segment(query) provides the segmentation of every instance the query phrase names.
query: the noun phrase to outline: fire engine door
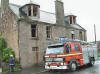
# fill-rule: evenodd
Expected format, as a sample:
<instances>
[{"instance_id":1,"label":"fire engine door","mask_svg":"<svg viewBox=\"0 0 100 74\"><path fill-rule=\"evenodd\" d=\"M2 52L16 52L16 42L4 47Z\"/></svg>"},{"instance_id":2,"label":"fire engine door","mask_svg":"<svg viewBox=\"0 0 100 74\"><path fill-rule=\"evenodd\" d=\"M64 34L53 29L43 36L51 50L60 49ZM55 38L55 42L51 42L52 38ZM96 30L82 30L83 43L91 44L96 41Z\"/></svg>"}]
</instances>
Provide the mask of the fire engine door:
<instances>
[{"instance_id":1,"label":"fire engine door","mask_svg":"<svg viewBox=\"0 0 100 74\"><path fill-rule=\"evenodd\" d=\"M71 48L70 45L66 45L65 47L65 51L67 54L71 52Z\"/></svg>"}]
</instances>

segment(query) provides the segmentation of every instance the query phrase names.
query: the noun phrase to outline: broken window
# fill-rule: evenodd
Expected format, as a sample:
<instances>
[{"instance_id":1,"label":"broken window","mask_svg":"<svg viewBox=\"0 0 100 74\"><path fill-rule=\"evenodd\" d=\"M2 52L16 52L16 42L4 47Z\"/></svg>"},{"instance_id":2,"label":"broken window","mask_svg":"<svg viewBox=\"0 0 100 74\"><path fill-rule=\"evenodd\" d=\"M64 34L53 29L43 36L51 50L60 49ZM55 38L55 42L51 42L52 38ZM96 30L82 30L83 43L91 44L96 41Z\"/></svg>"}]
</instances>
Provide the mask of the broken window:
<instances>
[{"instance_id":1,"label":"broken window","mask_svg":"<svg viewBox=\"0 0 100 74\"><path fill-rule=\"evenodd\" d=\"M32 37L37 37L37 25L31 25L31 31Z\"/></svg>"},{"instance_id":2,"label":"broken window","mask_svg":"<svg viewBox=\"0 0 100 74\"><path fill-rule=\"evenodd\" d=\"M51 26L46 26L46 30L47 38L50 39L51 37Z\"/></svg>"}]
</instances>

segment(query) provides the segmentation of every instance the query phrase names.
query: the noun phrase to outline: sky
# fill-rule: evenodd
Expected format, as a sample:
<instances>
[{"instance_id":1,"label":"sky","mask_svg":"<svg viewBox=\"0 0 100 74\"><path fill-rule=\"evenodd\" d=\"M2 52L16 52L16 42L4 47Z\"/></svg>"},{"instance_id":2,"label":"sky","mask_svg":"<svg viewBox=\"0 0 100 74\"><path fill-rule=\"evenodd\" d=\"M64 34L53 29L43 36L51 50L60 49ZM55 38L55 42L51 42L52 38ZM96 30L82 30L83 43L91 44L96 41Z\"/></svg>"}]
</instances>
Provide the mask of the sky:
<instances>
[{"instance_id":1,"label":"sky","mask_svg":"<svg viewBox=\"0 0 100 74\"><path fill-rule=\"evenodd\" d=\"M99 9L100 5L100 0L62 0L64 3L64 7L65 13L71 13L77 16L77 23L79 24L87 30L87 40L89 41L93 41L95 40L94 35L94 25L95 23L96 27L97 40L100 40L100 28L99 30L100 26L100 21L99 23L100 19L100 7ZM43 10L50 12L55 12L55 3L54 1L56 0L31 0L37 2L39 5L40 3L40 9ZM11 4L12 3L20 5L23 5L31 1L29 0L9 0Z\"/></svg>"}]
</instances>

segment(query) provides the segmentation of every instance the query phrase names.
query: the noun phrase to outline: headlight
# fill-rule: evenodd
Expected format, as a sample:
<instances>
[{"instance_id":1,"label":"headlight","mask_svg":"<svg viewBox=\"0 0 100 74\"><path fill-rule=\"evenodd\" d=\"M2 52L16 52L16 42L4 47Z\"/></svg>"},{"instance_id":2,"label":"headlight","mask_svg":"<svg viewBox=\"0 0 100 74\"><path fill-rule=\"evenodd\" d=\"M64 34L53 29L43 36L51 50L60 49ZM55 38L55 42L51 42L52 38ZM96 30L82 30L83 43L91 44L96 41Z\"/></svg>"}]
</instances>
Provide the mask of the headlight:
<instances>
[{"instance_id":1,"label":"headlight","mask_svg":"<svg viewBox=\"0 0 100 74\"><path fill-rule=\"evenodd\" d=\"M45 65L48 65L48 63L45 63Z\"/></svg>"},{"instance_id":2,"label":"headlight","mask_svg":"<svg viewBox=\"0 0 100 74\"><path fill-rule=\"evenodd\" d=\"M63 63L60 64L63 65Z\"/></svg>"}]
</instances>

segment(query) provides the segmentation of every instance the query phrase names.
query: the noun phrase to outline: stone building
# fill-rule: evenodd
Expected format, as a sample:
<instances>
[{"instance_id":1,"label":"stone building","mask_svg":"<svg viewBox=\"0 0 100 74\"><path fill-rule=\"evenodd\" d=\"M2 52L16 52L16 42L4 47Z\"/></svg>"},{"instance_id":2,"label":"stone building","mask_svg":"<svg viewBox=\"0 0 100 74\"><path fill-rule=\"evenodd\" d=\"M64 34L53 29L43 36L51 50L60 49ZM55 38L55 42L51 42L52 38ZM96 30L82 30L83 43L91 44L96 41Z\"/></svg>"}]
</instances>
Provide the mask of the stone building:
<instances>
[{"instance_id":1,"label":"stone building","mask_svg":"<svg viewBox=\"0 0 100 74\"><path fill-rule=\"evenodd\" d=\"M2 32L2 36L4 37L8 44L8 47L12 48L15 51L16 57L20 62L23 68L29 67L35 64L41 64L42 58L45 50L48 44L48 42L50 42L55 43L59 41L55 38L64 37L70 39L76 39L84 41L87 41L86 32L86 30L78 24L77 24L76 20L76 16L72 14L66 15L64 13L63 1L62 3L60 0L56 0L55 2L55 6L56 14L52 13L41 10L40 9L40 5L34 2L31 2L26 4L22 6L20 6L15 4L11 4L10 5L9 0L1 0L1 4L0 15L1 13L0 22L0 31Z\"/></svg>"}]
</instances>

